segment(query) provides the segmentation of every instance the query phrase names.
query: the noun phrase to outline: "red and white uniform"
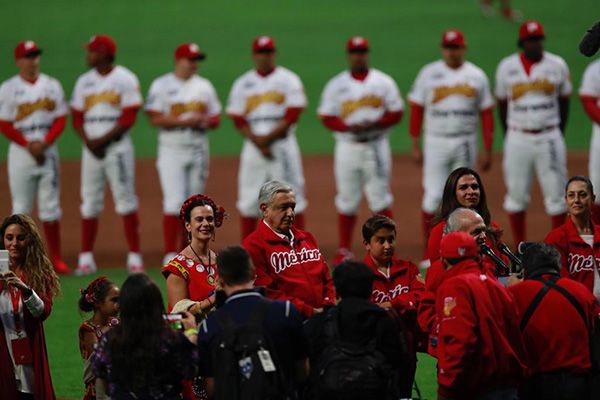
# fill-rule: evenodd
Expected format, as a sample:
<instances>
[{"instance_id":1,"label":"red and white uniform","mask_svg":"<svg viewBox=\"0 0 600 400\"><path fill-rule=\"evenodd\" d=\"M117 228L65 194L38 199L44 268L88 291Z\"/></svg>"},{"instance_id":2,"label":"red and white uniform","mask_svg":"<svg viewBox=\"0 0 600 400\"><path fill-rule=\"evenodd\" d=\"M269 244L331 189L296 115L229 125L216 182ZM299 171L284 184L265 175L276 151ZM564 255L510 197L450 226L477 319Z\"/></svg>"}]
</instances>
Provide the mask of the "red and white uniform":
<instances>
[{"instance_id":1,"label":"red and white uniform","mask_svg":"<svg viewBox=\"0 0 600 400\"><path fill-rule=\"evenodd\" d=\"M89 139L95 139L103 136L117 124L125 109L140 109L142 102L138 79L131 71L122 66L115 66L107 75L101 75L94 68L80 76L76 83L71 100L71 106L75 114L83 114L83 127ZM126 215L138 210L138 199L135 193L135 177L134 150L129 133L125 133L117 140L107 146L105 157L101 159L97 158L84 146L82 155L81 190L82 201L81 213L84 218L95 218L100 214L104 206L104 192L106 180L110 185L117 213L121 215Z\"/></svg>"},{"instance_id":2,"label":"red and white uniform","mask_svg":"<svg viewBox=\"0 0 600 400\"><path fill-rule=\"evenodd\" d=\"M427 213L432 214L436 212L442 199L444 184L450 172L459 167L467 167L474 168L477 155L477 129L480 115L483 121L486 112L490 123L482 127L483 133L483 143L486 149L491 149L493 130L491 110L494 104L487 76L480 68L469 62L465 62L457 69L450 68L442 59L422 67L408 96L412 109L410 134L414 137L420 136L422 120L424 131L423 152L424 156L423 173L423 181L424 195L421 208Z\"/></svg>"},{"instance_id":3,"label":"red and white uniform","mask_svg":"<svg viewBox=\"0 0 600 400\"><path fill-rule=\"evenodd\" d=\"M335 293L328 266L312 234L291 227L289 237L275 232L262 220L254 232L244 239L243 246L249 253L256 270L257 278L254 285L266 287L268 297L275 299L290 300L305 318L312 316L314 308L321 308L327 305L334 305Z\"/></svg>"},{"instance_id":4,"label":"red and white uniform","mask_svg":"<svg viewBox=\"0 0 600 400\"><path fill-rule=\"evenodd\" d=\"M281 66L277 66L273 71L265 75L261 74L256 70L251 70L245 73L235 81L229 94L226 111L234 120L236 125L248 124L253 133L259 136L265 136L271 133L274 127L284 118L291 124L285 138L278 140L271 144L272 159L266 158L250 140L246 139L242 149L238 179L238 193L237 208L243 217L260 218L258 199L260 188L263 184L271 180L278 180L288 183L293 187L297 203L296 212L301 215L307 206L304 177L299 147L296 138L296 122L302 109L306 107L307 101L301 80L295 73Z\"/></svg>"},{"instance_id":5,"label":"red and white uniform","mask_svg":"<svg viewBox=\"0 0 600 400\"><path fill-rule=\"evenodd\" d=\"M194 260L180 253L162 268L162 273L166 280L171 273L178 276L186 281L188 290L188 299L195 301L201 301L206 299L212 295L215 290L217 282L217 277L216 260L209 265L205 265ZM169 309L173 308L174 304L169 304Z\"/></svg>"},{"instance_id":6,"label":"red and white uniform","mask_svg":"<svg viewBox=\"0 0 600 400\"><path fill-rule=\"evenodd\" d=\"M525 211L529 203L532 177L535 169L543 192L546 212L551 216L560 215L566 212L566 205L564 199L564 189L567 179L565 140L559 127L560 123L559 97L568 97L571 93L572 88L567 64L561 57L544 51L542 59L533 65L521 54L514 54L503 59L497 68L495 93L497 98L508 102L507 129L504 145L503 169L507 192L504 202L504 207L507 212L514 213Z\"/></svg>"},{"instance_id":7,"label":"red and white uniform","mask_svg":"<svg viewBox=\"0 0 600 400\"><path fill-rule=\"evenodd\" d=\"M561 278L555 283L568 291L581 305L587 317L587 321L583 320L576 308L559 292L553 289L546 294L533 314L523 332L524 343L527 349L527 363L533 375L540 373L558 371L574 373L585 373L590 370L589 333L593 326L597 305L595 297L589 292L585 286L570 279ZM541 281L527 279L522 282L508 288L514 298L519 314L523 315L537 294L545 286Z\"/></svg>"},{"instance_id":8,"label":"red and white uniform","mask_svg":"<svg viewBox=\"0 0 600 400\"><path fill-rule=\"evenodd\" d=\"M593 235L580 235L572 221L571 218L567 218L565 224L551 231L546 237L544 241L557 249L561 255L561 276L570 278L583 284L600 300L600 226L593 225Z\"/></svg>"},{"instance_id":9,"label":"red and white uniform","mask_svg":"<svg viewBox=\"0 0 600 400\"><path fill-rule=\"evenodd\" d=\"M506 385L516 387L523 375L524 370L525 354L515 302L509 292L497 282L481 272L477 263L472 260L465 260L444 272L444 281L437 290L436 311L439 327L437 347L438 365L438 392L440 396L450 398L471 399L490 391L499 386Z\"/></svg>"},{"instance_id":10,"label":"red and white uniform","mask_svg":"<svg viewBox=\"0 0 600 400\"><path fill-rule=\"evenodd\" d=\"M398 87L390 76L374 68L370 68L367 74L357 75L349 71L343 71L330 80L325 86L317 112L324 122L325 126L333 130L336 142L334 157L334 169L337 193L335 203L338 213L345 215L356 215L364 191L369 207L374 213L388 209L393 204L393 197L390 189L391 161L391 152L388 138L391 126L398 123L404 106ZM377 122L377 126L371 130L357 134L348 131L348 126L366 122Z\"/></svg>"},{"instance_id":11,"label":"red and white uniform","mask_svg":"<svg viewBox=\"0 0 600 400\"><path fill-rule=\"evenodd\" d=\"M12 213L31 214L36 194L40 219L45 222L56 221L60 219L62 213L60 205L60 184L58 150L54 142L64 129L67 109L61 84L55 79L41 73L35 82L30 82L17 75L4 82L0 87L0 130L11 140L8 153L8 173L12 202ZM45 163L38 165L26 146L32 141L46 142L49 146L45 152Z\"/></svg>"},{"instance_id":12,"label":"red and white uniform","mask_svg":"<svg viewBox=\"0 0 600 400\"><path fill-rule=\"evenodd\" d=\"M178 215L180 206L191 194L204 192L209 166L209 144L207 132L192 128L182 127L167 129L163 128L159 130L157 165L163 196L163 214L168 215ZM218 118L221 111L221 106L216 92L211 82L202 77L195 75L186 80L181 80L172 73L168 73L158 78L152 82L145 107L146 111L155 112L185 120L196 115L204 115L210 118Z\"/></svg>"},{"instance_id":13,"label":"red and white uniform","mask_svg":"<svg viewBox=\"0 0 600 400\"><path fill-rule=\"evenodd\" d=\"M587 67L584 73L579 90L579 95L584 105L585 110L593 123L593 129L589 155L589 176L595 188L600 188L600 60L596 60ZM597 196L595 201L596 205L600 205L600 196Z\"/></svg>"}]
</instances>

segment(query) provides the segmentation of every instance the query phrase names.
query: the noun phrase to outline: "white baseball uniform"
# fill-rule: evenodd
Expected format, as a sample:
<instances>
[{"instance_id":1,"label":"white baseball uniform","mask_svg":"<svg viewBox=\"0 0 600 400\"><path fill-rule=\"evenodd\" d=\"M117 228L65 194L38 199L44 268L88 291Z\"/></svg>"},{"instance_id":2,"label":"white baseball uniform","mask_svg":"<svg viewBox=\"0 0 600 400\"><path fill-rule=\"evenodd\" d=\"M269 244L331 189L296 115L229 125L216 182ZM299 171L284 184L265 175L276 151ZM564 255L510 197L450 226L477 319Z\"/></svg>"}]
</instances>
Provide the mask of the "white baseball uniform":
<instances>
[{"instance_id":1,"label":"white baseball uniform","mask_svg":"<svg viewBox=\"0 0 600 400\"><path fill-rule=\"evenodd\" d=\"M423 151L424 157L423 180L424 195L421 208L430 215L436 212L442 199L445 182L450 172L459 167L475 167L477 152L477 131L480 112L493 106L494 102L487 77L480 68L469 62L464 62L458 69L451 69L442 59L423 66L416 79L408 96L410 101L417 104L425 109L423 130L424 130Z\"/></svg>"},{"instance_id":2,"label":"white baseball uniform","mask_svg":"<svg viewBox=\"0 0 600 400\"><path fill-rule=\"evenodd\" d=\"M391 128L374 128L368 131L356 134L351 132L333 132L336 142L334 156L334 169L337 193L335 202L338 212L345 215L356 215L364 191L370 209L374 212L379 212L391 206L393 199L389 183L391 171L391 151L388 138ZM319 116L331 116L338 117L347 125L378 121L387 112L402 112L404 106L398 87L390 76L372 67L363 81L355 79L349 71L343 71L331 79L326 85L322 94L318 112Z\"/></svg>"},{"instance_id":3,"label":"white baseball uniform","mask_svg":"<svg viewBox=\"0 0 600 400\"><path fill-rule=\"evenodd\" d=\"M600 107L600 60L596 60L587 67L585 71L580 85L579 92L579 96L587 96L596 98L596 104ZM595 189L600 191L600 125L597 123L593 123L593 129L589 155L589 176ZM600 195L596 195L596 204L600 204Z\"/></svg>"},{"instance_id":4,"label":"white baseball uniform","mask_svg":"<svg viewBox=\"0 0 600 400\"><path fill-rule=\"evenodd\" d=\"M561 57L544 51L542 59L531 67L528 75L518 54L514 54L503 59L497 68L495 94L498 99L508 101L507 130L504 146L503 169L507 192L503 206L507 212L514 213L523 211L528 207L533 172L535 168L543 193L546 212L550 215L559 215L567 211L564 199L564 188L567 180L566 153L565 141L559 127L560 122L559 97L570 96L572 88L567 64Z\"/></svg>"},{"instance_id":5,"label":"white baseball uniform","mask_svg":"<svg viewBox=\"0 0 600 400\"><path fill-rule=\"evenodd\" d=\"M138 201L135 191L134 149L128 131L117 140L107 146L104 158L98 158L83 145L81 180L81 194L82 200L81 213L84 218L96 218L101 212L104 205L104 197L105 181L109 183L118 215L126 215L138 210ZM133 73L123 66L115 66L111 72L106 75L101 75L94 68L80 76L76 83L72 96L71 107L75 110L84 113L84 129L89 139L102 137L117 124L124 108L141 106L142 102L138 79Z\"/></svg>"},{"instance_id":6,"label":"white baseball uniform","mask_svg":"<svg viewBox=\"0 0 600 400\"><path fill-rule=\"evenodd\" d=\"M274 71L264 77L255 70L249 70L235 81L229 94L226 111L229 115L244 117L252 131L259 136L267 136L284 116L288 108L305 108L307 103L301 80L295 73L281 66L277 66ZM289 127L286 137L276 141L271 145L272 159L265 158L260 150L250 140L246 139L242 149L238 179L238 195L237 208L242 216L260 218L258 199L260 188L263 184L271 180L278 180L288 183L293 187L296 198L296 213L301 214L307 207L304 178L300 153L295 134L296 123Z\"/></svg>"},{"instance_id":7,"label":"white baseball uniform","mask_svg":"<svg viewBox=\"0 0 600 400\"><path fill-rule=\"evenodd\" d=\"M0 120L10 121L16 129L22 133L28 142L37 141L44 141L47 134L55 119L67 115L67 109L61 84L55 79L41 73L34 83L30 83L17 75L4 82L0 88ZM53 144L49 146L45 152L45 161L43 165L38 165L29 150L11 141L9 146L8 157L8 166L9 184L12 200L12 213L31 214L32 210L34 197L37 191L37 201L40 219L45 222L55 221L61 218L61 211L59 197L59 166L57 146Z\"/></svg>"},{"instance_id":8,"label":"white baseball uniform","mask_svg":"<svg viewBox=\"0 0 600 400\"><path fill-rule=\"evenodd\" d=\"M163 211L165 215L178 215L182 203L191 195L195 193L203 193L208 174L209 162L209 141L205 131L188 127L177 127L169 129L161 128L159 132L157 165L163 196ZM186 80L182 80L176 77L174 73L168 73L153 81L150 88L145 109L185 120L195 115L218 116L221 111L221 106L213 85L205 78L195 75Z\"/></svg>"}]
</instances>

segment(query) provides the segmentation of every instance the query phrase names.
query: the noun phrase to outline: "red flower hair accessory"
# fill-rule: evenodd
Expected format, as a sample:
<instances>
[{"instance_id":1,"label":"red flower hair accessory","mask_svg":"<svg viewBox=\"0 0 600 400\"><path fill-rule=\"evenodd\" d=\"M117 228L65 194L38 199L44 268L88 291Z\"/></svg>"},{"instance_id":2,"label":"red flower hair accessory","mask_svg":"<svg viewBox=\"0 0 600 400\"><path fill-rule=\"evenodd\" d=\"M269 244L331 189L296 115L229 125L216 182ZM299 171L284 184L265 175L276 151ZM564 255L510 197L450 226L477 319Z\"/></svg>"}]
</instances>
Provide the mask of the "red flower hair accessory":
<instances>
[{"instance_id":1,"label":"red flower hair accessory","mask_svg":"<svg viewBox=\"0 0 600 400\"><path fill-rule=\"evenodd\" d=\"M220 227L227 214L224 208L216 204L209 196L200 194L196 194L189 197L181 206L179 218L184 223L190 221L190 214L192 209L199 206L208 206L212 208L214 215L214 222L216 227Z\"/></svg>"}]
</instances>

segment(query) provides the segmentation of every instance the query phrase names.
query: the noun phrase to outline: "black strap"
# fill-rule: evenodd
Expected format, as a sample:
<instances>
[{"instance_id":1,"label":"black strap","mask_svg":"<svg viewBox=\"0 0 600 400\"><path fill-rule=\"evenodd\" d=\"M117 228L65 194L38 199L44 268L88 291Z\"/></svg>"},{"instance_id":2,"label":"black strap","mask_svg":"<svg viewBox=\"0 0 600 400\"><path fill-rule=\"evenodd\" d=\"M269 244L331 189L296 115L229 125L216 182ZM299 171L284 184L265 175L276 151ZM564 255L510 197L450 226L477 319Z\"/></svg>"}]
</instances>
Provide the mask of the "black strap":
<instances>
[{"instance_id":1,"label":"black strap","mask_svg":"<svg viewBox=\"0 0 600 400\"><path fill-rule=\"evenodd\" d=\"M575 308L580 315L583 320L586 327L588 327L588 319L584 310L582 306L578 300L569 292L565 288L560 286L554 281L546 281L545 284L550 286L556 290L564 296Z\"/></svg>"},{"instance_id":2,"label":"black strap","mask_svg":"<svg viewBox=\"0 0 600 400\"><path fill-rule=\"evenodd\" d=\"M549 291L551 286L545 285L540 290L535 296L523 315L520 325L521 332L523 332L533 314L538 307L542 300Z\"/></svg>"}]
</instances>

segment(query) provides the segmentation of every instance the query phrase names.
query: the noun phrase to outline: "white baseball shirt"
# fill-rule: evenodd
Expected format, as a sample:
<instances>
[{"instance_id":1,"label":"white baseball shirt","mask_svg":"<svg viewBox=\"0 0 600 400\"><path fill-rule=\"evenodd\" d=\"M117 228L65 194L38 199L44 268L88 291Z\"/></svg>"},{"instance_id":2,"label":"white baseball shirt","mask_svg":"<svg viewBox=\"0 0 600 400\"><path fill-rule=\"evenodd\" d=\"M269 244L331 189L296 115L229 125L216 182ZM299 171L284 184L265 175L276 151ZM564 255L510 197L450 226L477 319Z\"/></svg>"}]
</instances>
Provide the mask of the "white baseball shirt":
<instances>
[{"instance_id":1,"label":"white baseball shirt","mask_svg":"<svg viewBox=\"0 0 600 400\"><path fill-rule=\"evenodd\" d=\"M527 74L518 53L508 56L500 62L496 72L496 84L495 93L497 98L508 101L508 109L507 124L510 129L521 130L543 130L558 126L560 122L560 114L558 105L558 97L565 97L571 94L572 88L567 63L559 56L544 51L542 59L531 67L530 73Z\"/></svg>"},{"instance_id":2,"label":"white baseball shirt","mask_svg":"<svg viewBox=\"0 0 600 400\"><path fill-rule=\"evenodd\" d=\"M60 83L55 79L41 73L34 83L27 82L17 75L4 82L0 87L0 119L13 122L14 127L21 132L29 142L38 140L43 141L47 132L54 120L67 114L67 107L64 97L64 93Z\"/></svg>"},{"instance_id":3,"label":"white baseball shirt","mask_svg":"<svg viewBox=\"0 0 600 400\"><path fill-rule=\"evenodd\" d=\"M168 73L152 81L145 107L146 111L152 111L172 116L182 120L187 119L197 114L206 115L210 117L220 115L221 107L216 91L211 82L202 77L195 75L186 80L179 79L174 73ZM179 127L170 129L160 128L159 133L159 145L193 146L198 144L200 130L189 127ZM200 140L206 140L206 136L202 135Z\"/></svg>"},{"instance_id":4,"label":"white baseball shirt","mask_svg":"<svg viewBox=\"0 0 600 400\"><path fill-rule=\"evenodd\" d=\"M343 71L331 79L325 87L317 113L322 116L338 116L346 125L377 121L387 112L394 112L403 111L404 105L397 85L390 76L372 67L363 81L352 78L350 71ZM335 140L351 142L358 140L362 141L381 137L389 132L391 128L374 129L358 134L350 134L342 132L334 132Z\"/></svg>"},{"instance_id":5,"label":"white baseball shirt","mask_svg":"<svg viewBox=\"0 0 600 400\"><path fill-rule=\"evenodd\" d=\"M493 106L494 102L487 77L480 68L469 62L464 62L458 69L451 69L442 59L423 66L419 73L408 96L409 100L425 108L424 127L424 134L438 136L453 136L477 132L479 112Z\"/></svg>"},{"instance_id":6,"label":"white baseball shirt","mask_svg":"<svg viewBox=\"0 0 600 400\"><path fill-rule=\"evenodd\" d=\"M141 106L142 98L137 77L129 70L122 66L115 66L111 72L103 76L93 69L81 75L75 85L71 102L71 107L84 113L84 129L89 139L95 139L103 136L114 127L121 115L123 108Z\"/></svg>"},{"instance_id":7,"label":"white baseball shirt","mask_svg":"<svg viewBox=\"0 0 600 400\"><path fill-rule=\"evenodd\" d=\"M579 96L587 96L596 98L596 102L597 106L600 106L600 59L588 65L585 71L580 85L579 92ZM593 127L593 131L595 135L600 135L600 125L594 122Z\"/></svg>"},{"instance_id":8,"label":"white baseball shirt","mask_svg":"<svg viewBox=\"0 0 600 400\"><path fill-rule=\"evenodd\" d=\"M299 77L293 72L278 65L273 72L266 76L262 76L255 70L248 71L235 81L229 95L226 110L229 115L242 116L246 119L252 131L259 136L267 136L285 115L288 108L304 108L307 102L302 83ZM295 134L295 124L288 129L290 135Z\"/></svg>"}]
</instances>

